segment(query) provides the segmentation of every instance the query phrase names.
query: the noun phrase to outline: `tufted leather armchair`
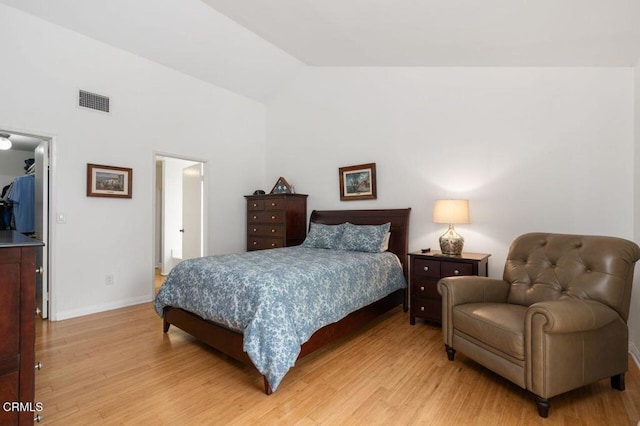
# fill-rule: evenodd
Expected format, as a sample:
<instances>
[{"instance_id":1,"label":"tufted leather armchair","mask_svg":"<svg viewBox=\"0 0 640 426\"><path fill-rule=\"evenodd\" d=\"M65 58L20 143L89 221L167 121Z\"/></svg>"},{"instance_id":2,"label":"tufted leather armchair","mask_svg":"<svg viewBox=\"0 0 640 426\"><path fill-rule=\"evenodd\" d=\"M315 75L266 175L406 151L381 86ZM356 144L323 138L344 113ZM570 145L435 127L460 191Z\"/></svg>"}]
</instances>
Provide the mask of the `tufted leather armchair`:
<instances>
[{"instance_id":1,"label":"tufted leather armchair","mask_svg":"<svg viewBox=\"0 0 640 426\"><path fill-rule=\"evenodd\" d=\"M634 242L612 237L540 233L530 233L518 237L511 245L504 269L503 279L470 276L444 278L437 283L443 305L442 330L448 359L453 362L456 350L534 394L540 417L548 417L549 398L610 376L613 389L624 390L624 375L628 368L628 331L627 324L635 262L640 258L640 248Z\"/></svg>"}]
</instances>

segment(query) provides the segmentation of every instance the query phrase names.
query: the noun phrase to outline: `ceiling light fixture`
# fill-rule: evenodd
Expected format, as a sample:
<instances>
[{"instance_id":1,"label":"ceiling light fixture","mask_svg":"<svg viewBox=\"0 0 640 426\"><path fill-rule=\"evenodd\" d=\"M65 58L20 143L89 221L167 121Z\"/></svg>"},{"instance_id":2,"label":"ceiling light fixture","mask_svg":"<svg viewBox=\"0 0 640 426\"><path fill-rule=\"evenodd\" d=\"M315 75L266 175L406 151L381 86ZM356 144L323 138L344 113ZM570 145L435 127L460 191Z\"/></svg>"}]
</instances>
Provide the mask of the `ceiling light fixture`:
<instances>
[{"instance_id":1,"label":"ceiling light fixture","mask_svg":"<svg viewBox=\"0 0 640 426\"><path fill-rule=\"evenodd\" d=\"M11 149L12 145L12 143L9 139L10 135L8 134L0 133L0 150L7 150Z\"/></svg>"}]
</instances>

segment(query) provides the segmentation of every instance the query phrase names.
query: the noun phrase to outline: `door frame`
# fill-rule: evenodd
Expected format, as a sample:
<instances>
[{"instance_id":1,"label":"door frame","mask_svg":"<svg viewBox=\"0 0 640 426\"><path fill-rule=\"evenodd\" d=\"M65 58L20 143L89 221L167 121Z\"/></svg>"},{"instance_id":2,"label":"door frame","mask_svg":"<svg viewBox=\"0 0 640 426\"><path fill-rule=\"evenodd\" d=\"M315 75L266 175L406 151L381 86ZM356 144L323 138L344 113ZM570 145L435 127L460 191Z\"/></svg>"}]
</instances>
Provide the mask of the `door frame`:
<instances>
[{"instance_id":1,"label":"door frame","mask_svg":"<svg viewBox=\"0 0 640 426\"><path fill-rule=\"evenodd\" d=\"M208 160L201 158L154 150L152 153L152 236L151 262L150 274L151 276L151 296L155 299L155 282L156 254L156 247L158 240L156 210L159 202L156 195L156 182L157 178L156 167L156 162L159 157L165 157L171 159L184 160L202 163L203 183L203 192L202 207L203 223L202 227L203 249L203 256L209 254L208 231Z\"/></svg>"},{"instance_id":2,"label":"door frame","mask_svg":"<svg viewBox=\"0 0 640 426\"><path fill-rule=\"evenodd\" d=\"M57 177L56 170L57 148L57 136L52 133L36 130L13 127L0 124L0 129L9 133L37 138L48 142L49 158L49 168L48 209L47 213L48 231L47 267L48 283L48 320L57 321L58 313L56 277L57 253L57 230L54 221L54 216L53 212L57 211Z\"/></svg>"}]
</instances>

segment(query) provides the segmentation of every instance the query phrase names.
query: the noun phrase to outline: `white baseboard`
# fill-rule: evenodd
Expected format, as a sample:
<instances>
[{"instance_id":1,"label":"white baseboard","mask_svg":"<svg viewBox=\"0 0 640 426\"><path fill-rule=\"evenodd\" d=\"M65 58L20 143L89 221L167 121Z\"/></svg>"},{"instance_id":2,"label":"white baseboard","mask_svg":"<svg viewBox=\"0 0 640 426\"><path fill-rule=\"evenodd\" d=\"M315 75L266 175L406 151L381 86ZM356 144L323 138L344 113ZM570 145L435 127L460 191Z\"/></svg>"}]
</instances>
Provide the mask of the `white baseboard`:
<instances>
[{"instance_id":1,"label":"white baseboard","mask_svg":"<svg viewBox=\"0 0 640 426\"><path fill-rule=\"evenodd\" d=\"M115 302L85 307L80 309L58 312L54 321L58 321L106 311L139 304L151 302L154 298L150 296L142 296L135 298L127 299Z\"/></svg>"},{"instance_id":2,"label":"white baseboard","mask_svg":"<svg viewBox=\"0 0 640 426\"><path fill-rule=\"evenodd\" d=\"M629 342L629 352L630 352L635 363L638 368L640 369L640 350L633 342Z\"/></svg>"}]
</instances>

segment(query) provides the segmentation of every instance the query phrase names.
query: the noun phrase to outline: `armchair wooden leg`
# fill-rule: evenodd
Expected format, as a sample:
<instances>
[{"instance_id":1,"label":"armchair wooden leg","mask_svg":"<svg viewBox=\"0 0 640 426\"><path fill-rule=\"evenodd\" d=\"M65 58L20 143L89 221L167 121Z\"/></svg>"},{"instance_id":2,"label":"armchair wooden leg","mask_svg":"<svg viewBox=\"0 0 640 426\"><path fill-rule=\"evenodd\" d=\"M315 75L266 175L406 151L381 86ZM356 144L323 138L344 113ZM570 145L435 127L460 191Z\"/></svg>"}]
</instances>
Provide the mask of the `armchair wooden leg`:
<instances>
[{"instance_id":1,"label":"armchair wooden leg","mask_svg":"<svg viewBox=\"0 0 640 426\"><path fill-rule=\"evenodd\" d=\"M449 346L445 344L445 347L449 362L450 361L454 361L456 350Z\"/></svg>"},{"instance_id":2,"label":"armchair wooden leg","mask_svg":"<svg viewBox=\"0 0 640 426\"><path fill-rule=\"evenodd\" d=\"M536 404L538 411L539 416L547 419L550 406L550 403L549 399L536 396L535 399Z\"/></svg>"},{"instance_id":3,"label":"armchair wooden leg","mask_svg":"<svg viewBox=\"0 0 640 426\"><path fill-rule=\"evenodd\" d=\"M622 373L611 377L611 387L620 391L624 391L625 389L625 373Z\"/></svg>"}]
</instances>

